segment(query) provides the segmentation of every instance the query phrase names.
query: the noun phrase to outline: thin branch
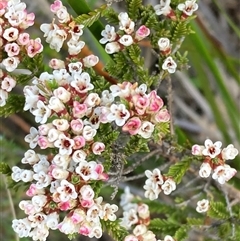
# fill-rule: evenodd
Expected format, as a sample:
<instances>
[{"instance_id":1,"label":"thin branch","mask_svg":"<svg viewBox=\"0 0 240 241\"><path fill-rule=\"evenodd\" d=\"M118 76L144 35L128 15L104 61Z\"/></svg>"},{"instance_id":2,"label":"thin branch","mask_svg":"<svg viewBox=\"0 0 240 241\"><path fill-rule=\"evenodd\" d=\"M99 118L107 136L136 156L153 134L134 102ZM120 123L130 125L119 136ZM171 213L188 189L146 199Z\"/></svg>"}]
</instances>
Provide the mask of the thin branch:
<instances>
[{"instance_id":1,"label":"thin branch","mask_svg":"<svg viewBox=\"0 0 240 241\"><path fill-rule=\"evenodd\" d=\"M5 185L5 187L9 201L11 211L13 219L16 219L16 214L15 210L14 205L10 191L8 188L6 178L5 176L1 174L1 175L3 179L3 181ZM20 240L18 235L17 234L16 232L15 235L15 240L18 241Z\"/></svg>"},{"instance_id":2,"label":"thin branch","mask_svg":"<svg viewBox=\"0 0 240 241\"><path fill-rule=\"evenodd\" d=\"M167 76L168 86L167 93L168 93L167 97L168 101L168 110L171 117L170 122L170 131L171 135L174 135L174 128L173 121L174 123L173 116L173 106L172 108L173 104L172 106L173 100L173 94L172 85L172 81L170 76Z\"/></svg>"}]
</instances>

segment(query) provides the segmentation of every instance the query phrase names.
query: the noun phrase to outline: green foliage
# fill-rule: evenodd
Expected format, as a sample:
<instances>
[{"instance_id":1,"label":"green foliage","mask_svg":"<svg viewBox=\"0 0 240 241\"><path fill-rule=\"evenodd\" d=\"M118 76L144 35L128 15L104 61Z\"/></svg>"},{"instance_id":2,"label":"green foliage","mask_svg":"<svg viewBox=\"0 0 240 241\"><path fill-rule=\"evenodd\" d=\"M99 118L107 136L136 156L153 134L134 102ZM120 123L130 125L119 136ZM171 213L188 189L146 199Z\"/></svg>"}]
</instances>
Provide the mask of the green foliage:
<instances>
[{"instance_id":1,"label":"green foliage","mask_svg":"<svg viewBox=\"0 0 240 241\"><path fill-rule=\"evenodd\" d=\"M114 241L123 241L126 236L128 235L128 231L119 224L119 221L112 221L114 222L107 220L108 221L102 220L101 221L101 222L103 226L109 235L112 237Z\"/></svg>"},{"instance_id":2,"label":"green foliage","mask_svg":"<svg viewBox=\"0 0 240 241\"><path fill-rule=\"evenodd\" d=\"M128 14L130 18L134 21L138 19L139 15L139 9L142 5L142 0L126 0L128 10Z\"/></svg>"},{"instance_id":3,"label":"green foliage","mask_svg":"<svg viewBox=\"0 0 240 241\"><path fill-rule=\"evenodd\" d=\"M28 70L30 70L32 73L29 75L21 75L17 76L17 83L22 85L26 85L33 77L38 76L44 71L43 54L37 54L37 55L32 58L31 58L27 55L22 56L22 60L21 65Z\"/></svg>"},{"instance_id":4,"label":"green foliage","mask_svg":"<svg viewBox=\"0 0 240 241\"><path fill-rule=\"evenodd\" d=\"M150 212L156 214L162 214L166 215L175 213L176 212L180 212L182 211L178 208L173 207L175 206L171 206L161 202L157 201L151 201L146 199L145 201L144 199L144 203L148 205L149 207Z\"/></svg>"},{"instance_id":5,"label":"green foliage","mask_svg":"<svg viewBox=\"0 0 240 241\"><path fill-rule=\"evenodd\" d=\"M157 123L154 128L153 137L154 140L157 144L157 142L161 142L162 138L168 134L169 134L170 130L169 129L169 122L159 122L161 123Z\"/></svg>"},{"instance_id":6,"label":"green foliage","mask_svg":"<svg viewBox=\"0 0 240 241\"><path fill-rule=\"evenodd\" d=\"M230 215L226 208L226 204L221 202L212 202L214 201L210 202L210 209L208 211L208 215L213 218L218 219L226 219L230 218Z\"/></svg>"},{"instance_id":7,"label":"green foliage","mask_svg":"<svg viewBox=\"0 0 240 241\"><path fill-rule=\"evenodd\" d=\"M182 178L185 174L188 169L189 168L192 161L192 157L185 157L179 162L178 162L170 167L168 172L167 175L167 176L172 177L177 184L181 182Z\"/></svg>"},{"instance_id":8,"label":"green foliage","mask_svg":"<svg viewBox=\"0 0 240 241\"><path fill-rule=\"evenodd\" d=\"M224 222L226 223L221 224L218 229L219 237L222 238L226 238L230 236L231 232L231 227L229 222Z\"/></svg>"},{"instance_id":9,"label":"green foliage","mask_svg":"<svg viewBox=\"0 0 240 241\"><path fill-rule=\"evenodd\" d=\"M203 225L204 222L202 218L189 218L188 216L187 221L187 223L190 225L194 226L198 226Z\"/></svg>"},{"instance_id":10,"label":"green foliage","mask_svg":"<svg viewBox=\"0 0 240 241\"><path fill-rule=\"evenodd\" d=\"M164 219L156 218L150 221L149 229L153 231L156 235L160 234L160 232L168 233L168 234L176 232L176 231L179 227L181 225L173 221L168 219L169 220Z\"/></svg>"},{"instance_id":11,"label":"green foliage","mask_svg":"<svg viewBox=\"0 0 240 241\"><path fill-rule=\"evenodd\" d=\"M141 137L137 135L133 136L130 136L129 140L124 149L124 153L126 156L130 156L132 154L140 152L149 152L148 144L148 140Z\"/></svg>"},{"instance_id":12,"label":"green foliage","mask_svg":"<svg viewBox=\"0 0 240 241\"><path fill-rule=\"evenodd\" d=\"M7 175L10 175L12 172L10 166L4 162L0 162L0 173Z\"/></svg>"},{"instance_id":13,"label":"green foliage","mask_svg":"<svg viewBox=\"0 0 240 241\"><path fill-rule=\"evenodd\" d=\"M172 21L171 24L171 28L170 33L171 31L171 36L170 40L173 42L174 42L181 38L181 37L185 37L187 35L191 33L193 33L193 30L192 32L190 25L189 27L188 22L184 21Z\"/></svg>"},{"instance_id":14,"label":"green foliage","mask_svg":"<svg viewBox=\"0 0 240 241\"><path fill-rule=\"evenodd\" d=\"M9 94L6 105L2 107L0 107L0 116L6 117L11 115L12 114L17 113L23 110L24 104L25 104L25 100L24 96L15 94Z\"/></svg>"},{"instance_id":15,"label":"green foliage","mask_svg":"<svg viewBox=\"0 0 240 241\"><path fill-rule=\"evenodd\" d=\"M188 236L188 232L190 228L191 227L187 225L183 225L176 231L174 236L175 240L179 241L183 241L187 239Z\"/></svg>"},{"instance_id":16,"label":"green foliage","mask_svg":"<svg viewBox=\"0 0 240 241\"><path fill-rule=\"evenodd\" d=\"M105 9L106 9L107 5L103 4L105 5L100 6L99 8L94 10L95 11L90 12L87 14L83 14L75 18L74 20L76 23L84 25L85 27L89 27L90 26L100 18L103 14Z\"/></svg>"},{"instance_id":17,"label":"green foliage","mask_svg":"<svg viewBox=\"0 0 240 241\"><path fill-rule=\"evenodd\" d=\"M104 13L104 17L108 23L115 24L117 25L119 23L118 14L116 12L113 8L107 8Z\"/></svg>"}]
</instances>

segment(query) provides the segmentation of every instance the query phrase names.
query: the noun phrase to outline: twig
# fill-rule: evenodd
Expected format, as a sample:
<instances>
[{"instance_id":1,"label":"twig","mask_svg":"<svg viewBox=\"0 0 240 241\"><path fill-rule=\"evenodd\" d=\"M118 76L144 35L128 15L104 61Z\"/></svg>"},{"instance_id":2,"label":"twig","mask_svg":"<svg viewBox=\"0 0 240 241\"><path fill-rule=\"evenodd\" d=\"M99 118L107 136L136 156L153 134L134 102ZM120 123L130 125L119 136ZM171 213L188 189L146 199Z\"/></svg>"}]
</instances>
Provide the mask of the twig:
<instances>
[{"instance_id":1,"label":"twig","mask_svg":"<svg viewBox=\"0 0 240 241\"><path fill-rule=\"evenodd\" d=\"M171 117L170 122L170 131L171 135L174 135L174 128L173 121L174 123L173 116L173 110L172 106L173 100L173 94L172 85L172 81L170 76L167 76L168 86L167 93L168 93L167 97L168 103L168 110Z\"/></svg>"},{"instance_id":2,"label":"twig","mask_svg":"<svg viewBox=\"0 0 240 241\"><path fill-rule=\"evenodd\" d=\"M11 194L7 186L6 176L5 178L5 176L1 174L1 175L3 179L3 181L5 185L5 187L9 201L11 211L13 219L16 219L16 215L13 202ZM17 234L15 232L15 240L18 241L20 240Z\"/></svg>"},{"instance_id":3,"label":"twig","mask_svg":"<svg viewBox=\"0 0 240 241\"><path fill-rule=\"evenodd\" d=\"M183 42L185 39L185 37L182 37L177 44L174 49L173 48L171 55L172 53L172 55L176 53L181 46Z\"/></svg>"}]
</instances>

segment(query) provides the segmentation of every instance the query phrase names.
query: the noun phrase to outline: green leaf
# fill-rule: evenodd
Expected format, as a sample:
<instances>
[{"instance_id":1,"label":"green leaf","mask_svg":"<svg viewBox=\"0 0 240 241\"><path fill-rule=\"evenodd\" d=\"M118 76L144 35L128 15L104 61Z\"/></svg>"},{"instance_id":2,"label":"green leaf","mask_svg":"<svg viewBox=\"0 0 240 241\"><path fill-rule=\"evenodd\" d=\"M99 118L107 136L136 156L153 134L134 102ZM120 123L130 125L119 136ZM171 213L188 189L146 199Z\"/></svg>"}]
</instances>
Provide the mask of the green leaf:
<instances>
[{"instance_id":1,"label":"green leaf","mask_svg":"<svg viewBox=\"0 0 240 241\"><path fill-rule=\"evenodd\" d=\"M10 175L12 172L10 166L4 162L0 162L0 173L7 175Z\"/></svg>"},{"instance_id":2,"label":"green leaf","mask_svg":"<svg viewBox=\"0 0 240 241\"><path fill-rule=\"evenodd\" d=\"M181 182L182 178L183 177L190 166L192 159L192 157L185 157L184 159L179 162L178 162L174 165L171 166L168 171L167 176L172 177L177 184Z\"/></svg>"},{"instance_id":3,"label":"green leaf","mask_svg":"<svg viewBox=\"0 0 240 241\"><path fill-rule=\"evenodd\" d=\"M103 14L103 13L107 6L106 4L103 5L99 7L100 8L93 10L95 11L92 11L87 14L83 14L75 18L74 21L79 24L83 24L85 27L89 27L90 26L100 18Z\"/></svg>"},{"instance_id":4,"label":"green leaf","mask_svg":"<svg viewBox=\"0 0 240 241\"><path fill-rule=\"evenodd\" d=\"M162 231L165 233L171 233L176 232L176 231L179 227L181 225L174 222L171 220L161 219L159 218L155 218L150 221L149 229L153 231L153 232L157 232Z\"/></svg>"},{"instance_id":5,"label":"green leaf","mask_svg":"<svg viewBox=\"0 0 240 241\"><path fill-rule=\"evenodd\" d=\"M7 100L6 106L0 107L0 116L7 117L12 114L17 113L21 111L23 111L23 109L25 102L25 97L21 95L14 94L10 94Z\"/></svg>"},{"instance_id":6,"label":"green leaf","mask_svg":"<svg viewBox=\"0 0 240 241\"><path fill-rule=\"evenodd\" d=\"M198 226L203 225L204 222L203 219L199 218L187 218L187 223L190 225L194 226Z\"/></svg>"},{"instance_id":7,"label":"green leaf","mask_svg":"<svg viewBox=\"0 0 240 241\"><path fill-rule=\"evenodd\" d=\"M230 218L230 215L226 208L226 204L221 202L210 202L210 208L207 213L208 213L209 216L216 219L226 219Z\"/></svg>"},{"instance_id":8,"label":"green leaf","mask_svg":"<svg viewBox=\"0 0 240 241\"><path fill-rule=\"evenodd\" d=\"M179 241L183 241L187 239L188 235L188 232L190 228L190 226L184 225L183 225L176 231L174 236L175 240Z\"/></svg>"},{"instance_id":9,"label":"green leaf","mask_svg":"<svg viewBox=\"0 0 240 241\"><path fill-rule=\"evenodd\" d=\"M139 15L139 10L142 5L142 0L126 0L128 10L128 14L131 19L135 21L136 20L138 19Z\"/></svg>"},{"instance_id":10,"label":"green leaf","mask_svg":"<svg viewBox=\"0 0 240 241\"><path fill-rule=\"evenodd\" d=\"M133 136L130 136L130 138L124 149L124 153L126 156L130 156L132 154L140 152L149 152L148 144L148 140L141 137L137 135Z\"/></svg>"},{"instance_id":11,"label":"green leaf","mask_svg":"<svg viewBox=\"0 0 240 241\"><path fill-rule=\"evenodd\" d=\"M115 241L123 241L126 236L128 235L128 231L119 224L119 220L113 222L108 220L107 221L101 220L101 222L104 228L107 232L113 239Z\"/></svg>"}]
</instances>

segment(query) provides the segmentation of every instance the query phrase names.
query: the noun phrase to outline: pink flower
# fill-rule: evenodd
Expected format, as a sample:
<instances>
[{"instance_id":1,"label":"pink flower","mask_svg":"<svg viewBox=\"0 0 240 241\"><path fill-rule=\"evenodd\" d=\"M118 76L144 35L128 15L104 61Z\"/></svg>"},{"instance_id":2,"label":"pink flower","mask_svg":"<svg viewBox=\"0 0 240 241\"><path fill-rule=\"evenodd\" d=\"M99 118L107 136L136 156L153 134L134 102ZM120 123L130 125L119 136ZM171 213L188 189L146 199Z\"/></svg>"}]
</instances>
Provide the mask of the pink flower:
<instances>
[{"instance_id":1,"label":"pink flower","mask_svg":"<svg viewBox=\"0 0 240 241\"><path fill-rule=\"evenodd\" d=\"M103 173L104 169L104 168L102 164L97 164L95 168L96 173L97 171L98 176L98 180L100 180L107 181L109 178L107 174L108 173Z\"/></svg>"},{"instance_id":2,"label":"pink flower","mask_svg":"<svg viewBox=\"0 0 240 241\"><path fill-rule=\"evenodd\" d=\"M16 80L12 78L13 77L7 75L3 80L1 84L1 88L6 91L9 92L14 88L16 84Z\"/></svg>"},{"instance_id":3,"label":"pink flower","mask_svg":"<svg viewBox=\"0 0 240 241\"><path fill-rule=\"evenodd\" d=\"M63 6L61 1L57 0L55 0L53 4L50 5L50 10L54 13L56 13L59 9L63 8L61 7Z\"/></svg>"},{"instance_id":4,"label":"pink flower","mask_svg":"<svg viewBox=\"0 0 240 241\"><path fill-rule=\"evenodd\" d=\"M73 116L76 118L81 118L86 114L87 110L87 105L85 104L80 104L79 102L75 101L73 103Z\"/></svg>"},{"instance_id":5,"label":"pink flower","mask_svg":"<svg viewBox=\"0 0 240 241\"><path fill-rule=\"evenodd\" d=\"M155 121L158 122L168 122L170 119L170 115L167 109L163 109L159 111L154 117Z\"/></svg>"},{"instance_id":6,"label":"pink flower","mask_svg":"<svg viewBox=\"0 0 240 241\"><path fill-rule=\"evenodd\" d=\"M17 40L17 43L20 45L27 45L29 43L30 39L30 35L27 33L22 33L20 34L19 35L19 36Z\"/></svg>"},{"instance_id":7,"label":"pink flower","mask_svg":"<svg viewBox=\"0 0 240 241\"><path fill-rule=\"evenodd\" d=\"M93 55L85 56L87 57L83 58L83 62L84 66L85 67L89 68L94 66L99 62L99 58L96 56L92 54Z\"/></svg>"},{"instance_id":8,"label":"pink flower","mask_svg":"<svg viewBox=\"0 0 240 241\"><path fill-rule=\"evenodd\" d=\"M201 146L196 144L192 146L192 155L202 155L202 151L204 148L204 146Z\"/></svg>"},{"instance_id":9,"label":"pink flower","mask_svg":"<svg viewBox=\"0 0 240 241\"><path fill-rule=\"evenodd\" d=\"M70 124L72 130L74 134L80 134L82 130L84 125L82 120L80 119L74 119L76 120L72 120Z\"/></svg>"},{"instance_id":10,"label":"pink flower","mask_svg":"<svg viewBox=\"0 0 240 241\"><path fill-rule=\"evenodd\" d=\"M149 93L148 97L150 101L150 103L147 109L147 113L155 113L159 111L163 106L163 104L164 104L162 99L158 96L156 90L154 90Z\"/></svg>"},{"instance_id":11,"label":"pink flower","mask_svg":"<svg viewBox=\"0 0 240 241\"><path fill-rule=\"evenodd\" d=\"M147 96L135 95L132 97L132 101L134 105L136 111L139 115L143 115L145 112L150 103L149 97Z\"/></svg>"},{"instance_id":12,"label":"pink flower","mask_svg":"<svg viewBox=\"0 0 240 241\"><path fill-rule=\"evenodd\" d=\"M42 39L38 38L34 40L32 39L30 40L25 47L27 52L28 56L32 58L37 54L42 52L43 48L43 45L41 44L41 40Z\"/></svg>"},{"instance_id":13,"label":"pink flower","mask_svg":"<svg viewBox=\"0 0 240 241\"><path fill-rule=\"evenodd\" d=\"M84 147L86 142L83 136L77 136L73 138L74 142L74 143L73 149L77 150L75 149L79 149L83 147Z\"/></svg>"},{"instance_id":14,"label":"pink flower","mask_svg":"<svg viewBox=\"0 0 240 241\"><path fill-rule=\"evenodd\" d=\"M105 146L104 143L100 142L95 142L94 144L93 142L92 149L93 153L96 155L101 155L101 153L105 150Z\"/></svg>"},{"instance_id":15,"label":"pink flower","mask_svg":"<svg viewBox=\"0 0 240 241\"><path fill-rule=\"evenodd\" d=\"M127 122L122 128L123 131L128 131L131 135L135 135L138 134L140 128L142 123L141 124L141 120L137 117L132 117L134 118L129 119Z\"/></svg>"},{"instance_id":16,"label":"pink flower","mask_svg":"<svg viewBox=\"0 0 240 241\"><path fill-rule=\"evenodd\" d=\"M7 53L9 57L11 57L15 56L19 54L20 48L18 44L14 43L10 43L5 45L5 50Z\"/></svg>"},{"instance_id":17,"label":"pink flower","mask_svg":"<svg viewBox=\"0 0 240 241\"><path fill-rule=\"evenodd\" d=\"M71 206L69 201L65 201L67 202L62 202L58 203L58 207L61 211L65 211L70 209Z\"/></svg>"},{"instance_id":18,"label":"pink flower","mask_svg":"<svg viewBox=\"0 0 240 241\"><path fill-rule=\"evenodd\" d=\"M64 61L54 58L52 59L51 59L49 63L49 67L53 69L61 69L65 68L65 64Z\"/></svg>"},{"instance_id":19,"label":"pink flower","mask_svg":"<svg viewBox=\"0 0 240 241\"><path fill-rule=\"evenodd\" d=\"M148 28L144 25L142 25L142 27L141 25L137 31L136 30L135 39L138 41L140 41L146 37L149 36L150 32L150 29Z\"/></svg>"},{"instance_id":20,"label":"pink flower","mask_svg":"<svg viewBox=\"0 0 240 241\"><path fill-rule=\"evenodd\" d=\"M39 136L37 142L39 146L41 149L45 149L49 147L52 147L52 143L49 142L47 137L43 136Z\"/></svg>"}]
</instances>

